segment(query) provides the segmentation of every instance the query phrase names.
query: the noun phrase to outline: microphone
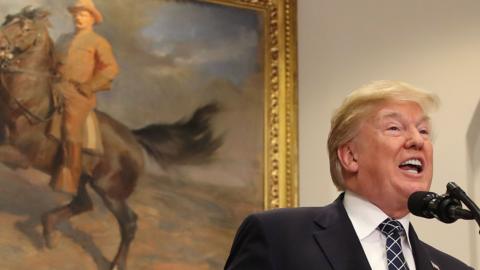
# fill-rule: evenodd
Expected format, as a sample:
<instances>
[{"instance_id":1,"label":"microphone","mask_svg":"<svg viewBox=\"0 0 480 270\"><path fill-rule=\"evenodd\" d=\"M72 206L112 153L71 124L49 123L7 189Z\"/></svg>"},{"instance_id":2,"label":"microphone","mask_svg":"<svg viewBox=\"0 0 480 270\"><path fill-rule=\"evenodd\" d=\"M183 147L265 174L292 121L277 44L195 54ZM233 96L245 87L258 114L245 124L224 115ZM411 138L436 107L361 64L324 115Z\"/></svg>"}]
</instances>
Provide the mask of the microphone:
<instances>
[{"instance_id":1,"label":"microphone","mask_svg":"<svg viewBox=\"0 0 480 270\"><path fill-rule=\"evenodd\" d=\"M441 195L431 192L418 191L411 194L408 200L408 208L411 213L418 216L430 219L434 217L444 223L452 223L459 219L467 219L469 220L474 218L471 212L462 208L461 202L457 199L452 197L447 194Z\"/></svg>"}]
</instances>

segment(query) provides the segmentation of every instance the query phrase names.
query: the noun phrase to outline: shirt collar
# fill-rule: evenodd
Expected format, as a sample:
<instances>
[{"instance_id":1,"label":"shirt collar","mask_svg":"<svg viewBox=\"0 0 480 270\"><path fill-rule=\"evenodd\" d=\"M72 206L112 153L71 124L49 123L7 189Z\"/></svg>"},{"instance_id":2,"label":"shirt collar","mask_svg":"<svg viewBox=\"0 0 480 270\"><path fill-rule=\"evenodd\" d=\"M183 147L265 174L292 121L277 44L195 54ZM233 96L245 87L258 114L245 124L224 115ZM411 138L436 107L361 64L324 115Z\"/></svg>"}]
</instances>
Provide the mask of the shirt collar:
<instances>
[{"instance_id":1,"label":"shirt collar","mask_svg":"<svg viewBox=\"0 0 480 270\"><path fill-rule=\"evenodd\" d=\"M350 191L346 191L343 202L347 213L350 219L359 239L360 240L364 239L376 230L379 224L389 217L380 209L375 205L367 200L354 193ZM402 218L397 219L402 225L406 233L407 239L408 244L410 245L410 241L408 235L409 228L410 222L410 213Z\"/></svg>"}]
</instances>

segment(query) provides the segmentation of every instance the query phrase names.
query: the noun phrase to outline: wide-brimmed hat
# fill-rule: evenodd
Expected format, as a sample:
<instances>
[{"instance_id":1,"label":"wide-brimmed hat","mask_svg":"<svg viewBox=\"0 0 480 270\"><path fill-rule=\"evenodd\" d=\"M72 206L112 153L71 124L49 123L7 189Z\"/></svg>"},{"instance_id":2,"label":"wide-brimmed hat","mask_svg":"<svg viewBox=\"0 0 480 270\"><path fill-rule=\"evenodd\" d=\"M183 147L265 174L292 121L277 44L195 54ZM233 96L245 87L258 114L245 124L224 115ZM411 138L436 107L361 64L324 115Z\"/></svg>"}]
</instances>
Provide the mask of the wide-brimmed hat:
<instances>
[{"instance_id":1,"label":"wide-brimmed hat","mask_svg":"<svg viewBox=\"0 0 480 270\"><path fill-rule=\"evenodd\" d=\"M71 5L67 8L70 13L74 13L81 10L85 10L90 12L93 16L95 20L95 23L98 24L102 22L103 21L103 17L99 10L96 8L92 0L78 0L74 3L76 4Z\"/></svg>"}]
</instances>

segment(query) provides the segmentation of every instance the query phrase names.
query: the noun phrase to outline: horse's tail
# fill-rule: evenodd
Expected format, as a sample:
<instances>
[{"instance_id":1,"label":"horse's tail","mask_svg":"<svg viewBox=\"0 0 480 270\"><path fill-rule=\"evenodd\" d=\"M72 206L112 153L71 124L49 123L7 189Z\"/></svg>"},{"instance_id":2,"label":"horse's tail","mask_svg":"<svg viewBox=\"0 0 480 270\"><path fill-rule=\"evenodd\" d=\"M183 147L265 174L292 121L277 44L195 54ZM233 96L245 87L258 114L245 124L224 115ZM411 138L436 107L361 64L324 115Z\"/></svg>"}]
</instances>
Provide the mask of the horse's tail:
<instances>
[{"instance_id":1,"label":"horse's tail","mask_svg":"<svg viewBox=\"0 0 480 270\"><path fill-rule=\"evenodd\" d=\"M189 120L181 120L172 124L153 124L133 131L133 133L149 154L155 158L161 164L167 165L172 163L179 164L190 164L208 161L214 152L222 145L223 141L222 136L214 137L210 124L211 117L219 111L219 107L217 103L210 103L197 109Z\"/></svg>"}]
</instances>

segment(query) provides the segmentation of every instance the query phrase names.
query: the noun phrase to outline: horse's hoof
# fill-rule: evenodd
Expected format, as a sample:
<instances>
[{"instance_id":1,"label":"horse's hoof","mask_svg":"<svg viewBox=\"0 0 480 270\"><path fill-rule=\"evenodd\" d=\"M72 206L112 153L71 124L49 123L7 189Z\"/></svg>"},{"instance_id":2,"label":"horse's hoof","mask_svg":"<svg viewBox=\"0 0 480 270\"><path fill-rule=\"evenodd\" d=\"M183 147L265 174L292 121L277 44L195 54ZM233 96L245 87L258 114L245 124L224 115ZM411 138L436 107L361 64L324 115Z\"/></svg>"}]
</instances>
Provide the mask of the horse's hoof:
<instances>
[{"instance_id":1,"label":"horse's hoof","mask_svg":"<svg viewBox=\"0 0 480 270\"><path fill-rule=\"evenodd\" d=\"M45 244L48 247L46 248L52 249L58 246L59 241L60 237L60 233L58 231L54 231L47 234L44 234Z\"/></svg>"},{"instance_id":2,"label":"horse's hoof","mask_svg":"<svg viewBox=\"0 0 480 270\"><path fill-rule=\"evenodd\" d=\"M42 224L43 228L43 236L45 241L45 245L50 249L51 249L55 248L58 244L60 236L58 231L55 231L52 227L52 223L48 215L44 215L41 219Z\"/></svg>"}]
</instances>

